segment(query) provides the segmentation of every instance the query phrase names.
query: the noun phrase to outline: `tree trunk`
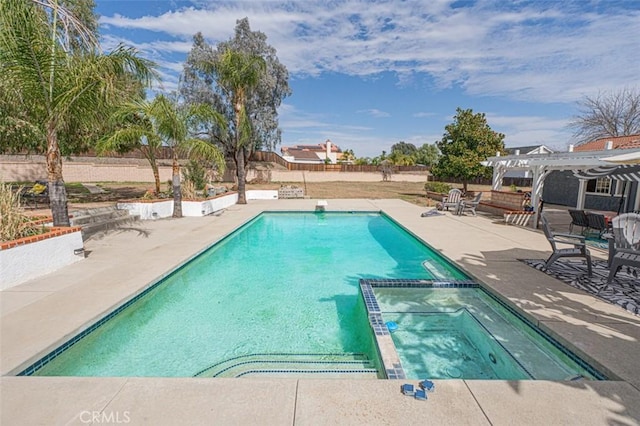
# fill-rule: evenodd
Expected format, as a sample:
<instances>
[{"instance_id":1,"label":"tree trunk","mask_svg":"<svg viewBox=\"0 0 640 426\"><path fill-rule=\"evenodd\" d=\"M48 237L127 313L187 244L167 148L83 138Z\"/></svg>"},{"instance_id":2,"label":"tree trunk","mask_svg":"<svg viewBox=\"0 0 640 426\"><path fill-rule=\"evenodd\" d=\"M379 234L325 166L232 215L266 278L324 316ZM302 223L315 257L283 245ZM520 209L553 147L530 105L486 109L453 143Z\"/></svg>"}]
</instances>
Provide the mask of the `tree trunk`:
<instances>
[{"instance_id":1,"label":"tree trunk","mask_svg":"<svg viewBox=\"0 0 640 426\"><path fill-rule=\"evenodd\" d=\"M49 123L47 129L47 150L46 159L47 175L50 205L52 213L54 226L70 226L70 222L68 213L67 196L62 173L62 159L59 147L54 123Z\"/></svg>"},{"instance_id":2,"label":"tree trunk","mask_svg":"<svg viewBox=\"0 0 640 426\"><path fill-rule=\"evenodd\" d=\"M174 204L173 215L171 215L175 218L182 218L182 208L181 204L182 198L181 192L180 173L180 168L178 160L174 152L172 168L172 184Z\"/></svg>"},{"instance_id":3,"label":"tree trunk","mask_svg":"<svg viewBox=\"0 0 640 426\"><path fill-rule=\"evenodd\" d=\"M246 195L246 179L245 166L244 149L240 148L236 153L236 157L237 171L236 171L238 182L238 200L237 204L247 204Z\"/></svg>"},{"instance_id":4,"label":"tree trunk","mask_svg":"<svg viewBox=\"0 0 640 426\"><path fill-rule=\"evenodd\" d=\"M154 161L151 165L154 177L155 184L155 188L156 196L160 193L161 189L160 188L160 179L159 172L157 164Z\"/></svg>"}]
</instances>

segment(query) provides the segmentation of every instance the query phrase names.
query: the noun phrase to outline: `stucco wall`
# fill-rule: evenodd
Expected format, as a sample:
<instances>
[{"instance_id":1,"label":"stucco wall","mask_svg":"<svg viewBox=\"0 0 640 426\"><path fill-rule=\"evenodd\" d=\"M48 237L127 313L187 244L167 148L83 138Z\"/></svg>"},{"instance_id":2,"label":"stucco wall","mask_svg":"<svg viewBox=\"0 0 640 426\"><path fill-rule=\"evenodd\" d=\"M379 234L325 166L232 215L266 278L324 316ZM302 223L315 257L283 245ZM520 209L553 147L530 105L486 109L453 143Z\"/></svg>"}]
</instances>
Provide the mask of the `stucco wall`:
<instances>
[{"instance_id":1,"label":"stucco wall","mask_svg":"<svg viewBox=\"0 0 640 426\"><path fill-rule=\"evenodd\" d=\"M145 160L78 157L63 161L63 177L66 182L147 182L152 183L154 180L151 168ZM377 182L382 181L382 173L291 171L282 169L260 170L250 169L247 174L247 181L268 179L272 182L318 182L337 181L360 182ZM0 156L0 179L4 181L33 181L39 179L46 179L47 174L44 156ZM391 181L426 182L428 174L410 173L396 173L391 176ZM159 165L160 179L164 183L171 178L171 166L167 164Z\"/></svg>"},{"instance_id":2,"label":"stucco wall","mask_svg":"<svg viewBox=\"0 0 640 426\"><path fill-rule=\"evenodd\" d=\"M78 182L154 182L152 168L143 160L121 160L116 163L103 159L76 158L69 160L63 160L63 178L67 183ZM4 181L33 181L39 179L46 179L47 175L44 156L0 156L0 178ZM159 165L160 180L164 182L171 179L172 170L170 165Z\"/></svg>"},{"instance_id":3,"label":"stucco wall","mask_svg":"<svg viewBox=\"0 0 640 426\"><path fill-rule=\"evenodd\" d=\"M21 245L0 251L0 290L15 286L37 277L54 271L62 267L84 259L84 253L80 255L74 254L74 250L83 248L82 232L78 231L63 235L45 239L35 242Z\"/></svg>"}]
</instances>

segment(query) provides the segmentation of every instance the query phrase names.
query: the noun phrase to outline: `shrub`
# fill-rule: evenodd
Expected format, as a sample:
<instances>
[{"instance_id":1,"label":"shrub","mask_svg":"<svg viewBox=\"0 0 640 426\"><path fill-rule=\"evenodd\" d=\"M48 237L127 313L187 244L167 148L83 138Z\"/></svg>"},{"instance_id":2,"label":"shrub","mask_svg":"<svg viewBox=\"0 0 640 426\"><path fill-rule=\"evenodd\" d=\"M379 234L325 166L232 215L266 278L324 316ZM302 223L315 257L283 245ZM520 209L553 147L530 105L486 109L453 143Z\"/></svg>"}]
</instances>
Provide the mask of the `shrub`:
<instances>
[{"instance_id":1,"label":"shrub","mask_svg":"<svg viewBox=\"0 0 640 426\"><path fill-rule=\"evenodd\" d=\"M194 183L190 180L184 180L186 181L182 183L181 188L182 197L186 199L192 199L190 200L196 199L196 188Z\"/></svg>"},{"instance_id":2,"label":"shrub","mask_svg":"<svg viewBox=\"0 0 640 426\"><path fill-rule=\"evenodd\" d=\"M188 164L184 167L182 171L185 182L189 182L193 184L195 190L199 191L203 191L205 189L207 181L206 176L206 170L199 162L194 160L190 160Z\"/></svg>"},{"instance_id":3,"label":"shrub","mask_svg":"<svg viewBox=\"0 0 640 426\"><path fill-rule=\"evenodd\" d=\"M24 214L20 206L21 197L20 195L21 187L17 192L12 191L11 186L5 183L0 183L0 241L9 241L25 237L42 233L44 228L40 225L35 225L31 222L31 218Z\"/></svg>"},{"instance_id":4,"label":"shrub","mask_svg":"<svg viewBox=\"0 0 640 426\"><path fill-rule=\"evenodd\" d=\"M424 186L425 190L429 192L446 193L447 193L451 190L451 186L449 184L442 182L427 182Z\"/></svg>"}]
</instances>

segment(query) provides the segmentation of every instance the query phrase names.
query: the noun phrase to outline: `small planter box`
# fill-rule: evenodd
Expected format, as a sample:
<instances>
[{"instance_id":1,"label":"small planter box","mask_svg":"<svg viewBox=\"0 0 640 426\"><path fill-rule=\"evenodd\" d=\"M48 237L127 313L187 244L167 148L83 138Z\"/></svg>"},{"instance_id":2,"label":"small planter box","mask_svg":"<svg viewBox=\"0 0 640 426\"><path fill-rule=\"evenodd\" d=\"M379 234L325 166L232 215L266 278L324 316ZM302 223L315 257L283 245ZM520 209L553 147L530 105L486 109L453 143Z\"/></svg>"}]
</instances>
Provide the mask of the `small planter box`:
<instances>
[{"instance_id":1,"label":"small planter box","mask_svg":"<svg viewBox=\"0 0 640 426\"><path fill-rule=\"evenodd\" d=\"M278 199L283 199L304 198L304 190L301 188L285 187L281 187L278 191Z\"/></svg>"},{"instance_id":2,"label":"small planter box","mask_svg":"<svg viewBox=\"0 0 640 426\"><path fill-rule=\"evenodd\" d=\"M52 227L49 232L12 241L0 243L0 291L23 283L29 280L49 273L68 265L84 259L84 251L81 227Z\"/></svg>"},{"instance_id":3,"label":"small planter box","mask_svg":"<svg viewBox=\"0 0 640 426\"><path fill-rule=\"evenodd\" d=\"M171 198L166 200L145 200L117 203L118 209L127 209L131 215L139 215L141 220L152 220L170 217L173 215L173 210L174 202ZM198 217L207 215L230 206L236 204L238 197L236 192L231 194L204 200L182 200L182 214L186 217Z\"/></svg>"}]
</instances>

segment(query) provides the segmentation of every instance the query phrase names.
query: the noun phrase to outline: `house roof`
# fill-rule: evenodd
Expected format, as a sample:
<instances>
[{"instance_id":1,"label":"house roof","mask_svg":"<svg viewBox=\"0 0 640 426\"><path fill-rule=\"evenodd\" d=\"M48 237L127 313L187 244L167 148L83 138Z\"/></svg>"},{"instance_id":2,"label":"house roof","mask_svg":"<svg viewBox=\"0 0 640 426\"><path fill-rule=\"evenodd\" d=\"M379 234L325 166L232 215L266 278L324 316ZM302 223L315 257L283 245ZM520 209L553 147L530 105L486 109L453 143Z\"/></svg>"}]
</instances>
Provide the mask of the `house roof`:
<instances>
[{"instance_id":1,"label":"house roof","mask_svg":"<svg viewBox=\"0 0 640 426\"><path fill-rule=\"evenodd\" d=\"M633 135L614 137L606 137L602 138L579 145L574 148L574 151L598 151L605 150L608 141L612 141L612 149L627 149L640 148L640 133L635 135Z\"/></svg>"},{"instance_id":2,"label":"house roof","mask_svg":"<svg viewBox=\"0 0 640 426\"><path fill-rule=\"evenodd\" d=\"M291 148L284 152L293 157L297 160L315 160L319 161L321 160L316 153L316 152L304 149Z\"/></svg>"},{"instance_id":3,"label":"house roof","mask_svg":"<svg viewBox=\"0 0 640 426\"><path fill-rule=\"evenodd\" d=\"M522 146L518 147L506 148L506 152L511 155L516 153L514 152L518 149L521 154L527 154L538 149L542 147L543 148L547 151L550 152L554 152L553 150L549 148L544 145L531 145L529 146Z\"/></svg>"},{"instance_id":4,"label":"house roof","mask_svg":"<svg viewBox=\"0 0 640 426\"><path fill-rule=\"evenodd\" d=\"M295 150L303 150L315 152L319 152L323 153L326 152L326 142L321 144L313 145L295 145L288 147L284 146L280 149L282 153L289 153ZM331 143L331 152L338 153L342 152L340 148L336 144Z\"/></svg>"}]
</instances>

